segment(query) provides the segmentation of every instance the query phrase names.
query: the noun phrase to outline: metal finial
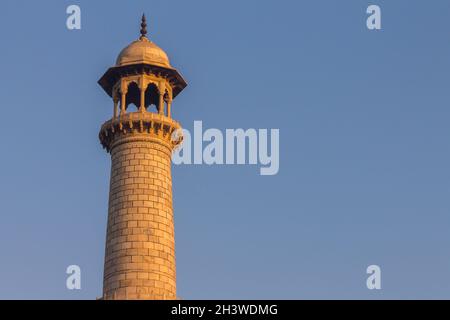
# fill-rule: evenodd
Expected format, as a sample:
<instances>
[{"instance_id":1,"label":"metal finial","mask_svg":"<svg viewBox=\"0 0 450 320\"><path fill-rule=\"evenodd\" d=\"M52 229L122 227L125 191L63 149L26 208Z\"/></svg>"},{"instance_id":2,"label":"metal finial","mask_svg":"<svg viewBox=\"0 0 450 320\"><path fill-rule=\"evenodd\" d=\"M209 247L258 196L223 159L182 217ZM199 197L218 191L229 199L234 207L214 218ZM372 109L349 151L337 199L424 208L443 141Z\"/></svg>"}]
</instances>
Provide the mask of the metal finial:
<instances>
[{"instance_id":1,"label":"metal finial","mask_svg":"<svg viewBox=\"0 0 450 320\"><path fill-rule=\"evenodd\" d=\"M142 15L141 25L140 34L141 34L140 39L146 38L147 32L147 26L145 14Z\"/></svg>"}]
</instances>

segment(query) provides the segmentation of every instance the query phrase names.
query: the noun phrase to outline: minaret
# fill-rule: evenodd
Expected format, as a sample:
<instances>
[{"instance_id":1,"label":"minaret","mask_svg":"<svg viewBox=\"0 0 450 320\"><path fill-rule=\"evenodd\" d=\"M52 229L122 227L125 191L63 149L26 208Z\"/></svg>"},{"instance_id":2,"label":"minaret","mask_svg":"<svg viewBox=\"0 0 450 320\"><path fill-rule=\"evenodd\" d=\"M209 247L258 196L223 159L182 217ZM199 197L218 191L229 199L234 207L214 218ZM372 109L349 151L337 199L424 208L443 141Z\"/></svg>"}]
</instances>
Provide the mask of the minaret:
<instances>
[{"instance_id":1,"label":"minaret","mask_svg":"<svg viewBox=\"0 0 450 320\"><path fill-rule=\"evenodd\" d=\"M102 125L99 136L102 145L111 155L112 166L111 171L103 287L103 299L176 299L176 281L174 223L172 201L171 157L173 149L181 142L180 125L170 117L172 101L186 86L185 80L170 64L166 53L147 38L146 21L143 15L140 38L122 50L117 59L115 66L108 69L99 81L100 85L113 100L113 117ZM135 108L131 110L133 103Z\"/></svg>"}]
</instances>

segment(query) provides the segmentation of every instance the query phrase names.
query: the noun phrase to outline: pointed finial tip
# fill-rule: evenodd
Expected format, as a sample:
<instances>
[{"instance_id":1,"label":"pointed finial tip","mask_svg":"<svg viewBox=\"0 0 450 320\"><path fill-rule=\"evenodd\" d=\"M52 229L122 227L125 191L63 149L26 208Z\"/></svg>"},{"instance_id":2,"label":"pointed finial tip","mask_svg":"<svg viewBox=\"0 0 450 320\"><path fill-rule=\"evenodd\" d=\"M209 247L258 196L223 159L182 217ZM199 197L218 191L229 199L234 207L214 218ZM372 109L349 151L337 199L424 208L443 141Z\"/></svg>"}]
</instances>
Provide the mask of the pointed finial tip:
<instances>
[{"instance_id":1,"label":"pointed finial tip","mask_svg":"<svg viewBox=\"0 0 450 320\"><path fill-rule=\"evenodd\" d=\"M146 38L147 32L147 26L145 14L143 14L142 17L141 21L141 25L140 34L141 34L140 39Z\"/></svg>"}]
</instances>

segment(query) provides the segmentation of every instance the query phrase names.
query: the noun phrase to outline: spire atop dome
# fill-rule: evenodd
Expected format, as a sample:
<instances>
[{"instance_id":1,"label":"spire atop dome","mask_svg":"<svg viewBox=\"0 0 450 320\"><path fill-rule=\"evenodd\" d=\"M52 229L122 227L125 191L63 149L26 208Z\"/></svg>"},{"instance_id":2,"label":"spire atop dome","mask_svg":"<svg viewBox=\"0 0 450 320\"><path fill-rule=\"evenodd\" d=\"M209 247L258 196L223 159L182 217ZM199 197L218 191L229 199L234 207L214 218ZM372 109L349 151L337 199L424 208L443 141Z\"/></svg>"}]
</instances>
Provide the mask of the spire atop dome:
<instances>
[{"instance_id":1,"label":"spire atop dome","mask_svg":"<svg viewBox=\"0 0 450 320\"><path fill-rule=\"evenodd\" d=\"M141 40L148 37L146 37L147 33L147 26L145 14L143 14L142 17L141 22L141 26L140 33L141 35L139 39Z\"/></svg>"}]
</instances>

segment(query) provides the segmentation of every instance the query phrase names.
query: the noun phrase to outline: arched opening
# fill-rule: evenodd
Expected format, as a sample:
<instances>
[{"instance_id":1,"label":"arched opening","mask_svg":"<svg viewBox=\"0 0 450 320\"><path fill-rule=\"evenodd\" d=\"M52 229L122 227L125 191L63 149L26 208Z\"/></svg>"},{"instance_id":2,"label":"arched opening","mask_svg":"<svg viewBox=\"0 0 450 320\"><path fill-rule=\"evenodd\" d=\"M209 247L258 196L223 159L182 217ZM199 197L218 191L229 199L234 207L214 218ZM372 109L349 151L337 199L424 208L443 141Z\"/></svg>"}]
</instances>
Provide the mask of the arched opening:
<instances>
[{"instance_id":1,"label":"arched opening","mask_svg":"<svg viewBox=\"0 0 450 320\"><path fill-rule=\"evenodd\" d=\"M131 82L128 86L128 91L126 95L126 104L125 109L126 107L127 111L132 112L138 111L140 104L140 90L138 86L135 82ZM129 106L132 105L131 107Z\"/></svg>"},{"instance_id":2,"label":"arched opening","mask_svg":"<svg viewBox=\"0 0 450 320\"><path fill-rule=\"evenodd\" d=\"M160 108L159 103L159 91L157 87L154 83L150 83L147 87L145 93L145 106L147 110L152 105L156 106L155 107L159 113Z\"/></svg>"}]
</instances>

